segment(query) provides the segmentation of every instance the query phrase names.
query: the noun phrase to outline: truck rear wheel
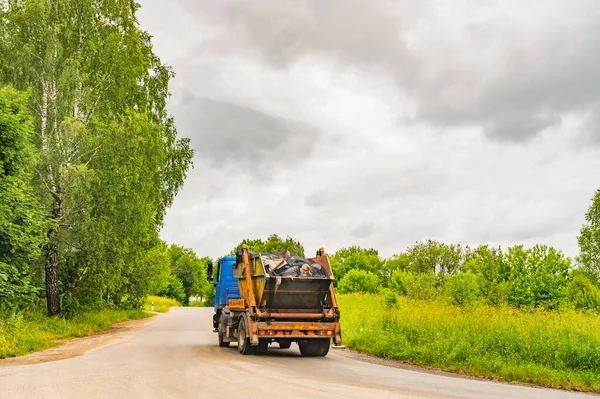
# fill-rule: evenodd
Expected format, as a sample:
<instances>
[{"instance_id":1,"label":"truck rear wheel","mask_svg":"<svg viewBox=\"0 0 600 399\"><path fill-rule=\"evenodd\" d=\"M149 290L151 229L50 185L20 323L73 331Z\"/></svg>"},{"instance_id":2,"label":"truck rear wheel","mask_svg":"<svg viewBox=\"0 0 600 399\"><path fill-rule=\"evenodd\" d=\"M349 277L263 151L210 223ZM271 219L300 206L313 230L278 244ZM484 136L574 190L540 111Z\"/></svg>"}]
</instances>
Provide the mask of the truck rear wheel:
<instances>
[{"instance_id":1,"label":"truck rear wheel","mask_svg":"<svg viewBox=\"0 0 600 399\"><path fill-rule=\"evenodd\" d=\"M221 315L219 319L218 332L218 337L219 347L228 347L230 346L230 342L225 342L224 339L225 332L225 328L222 315Z\"/></svg>"},{"instance_id":2,"label":"truck rear wheel","mask_svg":"<svg viewBox=\"0 0 600 399\"><path fill-rule=\"evenodd\" d=\"M250 346L250 339L247 335L246 326L246 320L242 317L239 322L238 329L238 351L243 355L253 355L256 351L256 347Z\"/></svg>"},{"instance_id":3,"label":"truck rear wheel","mask_svg":"<svg viewBox=\"0 0 600 399\"><path fill-rule=\"evenodd\" d=\"M323 357L327 355L330 347L330 338L319 338L317 339L310 339L305 342L299 342L299 346L302 356L315 357Z\"/></svg>"},{"instance_id":4,"label":"truck rear wheel","mask_svg":"<svg viewBox=\"0 0 600 399\"><path fill-rule=\"evenodd\" d=\"M256 348L256 354L259 355L263 355L267 353L269 342L271 340L267 339L259 339L259 343L257 347Z\"/></svg>"}]
</instances>

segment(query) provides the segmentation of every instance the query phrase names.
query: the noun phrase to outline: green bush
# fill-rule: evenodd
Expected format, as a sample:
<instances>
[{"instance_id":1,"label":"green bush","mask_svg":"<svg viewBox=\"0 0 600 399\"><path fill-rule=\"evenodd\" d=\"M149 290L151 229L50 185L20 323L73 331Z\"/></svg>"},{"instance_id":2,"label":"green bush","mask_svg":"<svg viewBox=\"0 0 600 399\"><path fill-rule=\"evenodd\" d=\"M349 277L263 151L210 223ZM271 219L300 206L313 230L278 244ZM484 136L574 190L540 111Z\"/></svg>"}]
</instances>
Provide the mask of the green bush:
<instances>
[{"instance_id":1,"label":"green bush","mask_svg":"<svg viewBox=\"0 0 600 399\"><path fill-rule=\"evenodd\" d=\"M395 291L388 288L384 288L380 290L380 294L384 295L383 296L383 300L382 303L386 309L392 309L397 307L399 303L398 300L397 294Z\"/></svg>"},{"instance_id":2,"label":"green bush","mask_svg":"<svg viewBox=\"0 0 600 399\"><path fill-rule=\"evenodd\" d=\"M334 276L339 281L351 270L358 269L370 272L378 276L381 282L386 282L389 277L388 272L383 260L379 256L378 251L372 248L363 248L356 246L351 246L339 250L329 258L330 263Z\"/></svg>"},{"instance_id":3,"label":"green bush","mask_svg":"<svg viewBox=\"0 0 600 399\"><path fill-rule=\"evenodd\" d=\"M444 289L445 294L452 304L459 305L463 305L471 303L481 298L481 291L478 282L477 276L470 272L461 273L447 276L445 280Z\"/></svg>"},{"instance_id":4,"label":"green bush","mask_svg":"<svg viewBox=\"0 0 600 399\"><path fill-rule=\"evenodd\" d=\"M413 277L413 273L405 271L400 270L396 270L392 272L390 280L390 287L397 292L403 295L408 295L409 290L413 283L414 278Z\"/></svg>"},{"instance_id":5,"label":"green bush","mask_svg":"<svg viewBox=\"0 0 600 399\"><path fill-rule=\"evenodd\" d=\"M32 144L33 128L31 115L27 108L29 97L27 93L18 92L8 87L0 87L0 311L8 311L26 307L32 303L39 290L33 279L30 266L40 254L40 249L46 240L44 216L39 203L34 198L31 180L33 168L34 150Z\"/></svg>"},{"instance_id":6,"label":"green bush","mask_svg":"<svg viewBox=\"0 0 600 399\"><path fill-rule=\"evenodd\" d=\"M355 292L370 293L375 293L379 290L380 281L377 276L367 271L356 269L352 269L346 273L344 277L339 281L338 290L341 293L351 293Z\"/></svg>"},{"instance_id":7,"label":"green bush","mask_svg":"<svg viewBox=\"0 0 600 399\"><path fill-rule=\"evenodd\" d=\"M472 249L468 247L463 250L460 246L448 246L432 241L428 241L409 248L406 253L397 254L385 263L387 268L395 268L390 274L388 286L400 294L417 299L434 299L442 295L454 304L464 304L478 301L496 306L508 305L518 308L536 307L550 310L572 305L572 298L578 297L578 308L597 309L594 289L578 280L579 285L566 289L573 276L573 267L571 259L555 248L543 245L536 245L528 249L520 245L512 246L504 253L500 247L495 248L484 245Z\"/></svg>"},{"instance_id":8,"label":"green bush","mask_svg":"<svg viewBox=\"0 0 600 399\"><path fill-rule=\"evenodd\" d=\"M438 295L436 286L437 280L436 274L432 272L427 272L425 273L417 273L413 275L412 284L408 288L408 296L418 299L435 299Z\"/></svg>"},{"instance_id":9,"label":"green bush","mask_svg":"<svg viewBox=\"0 0 600 399\"><path fill-rule=\"evenodd\" d=\"M565 294L565 288L568 282L571 261L559 251L551 247L538 245L526 250L520 245L509 248L504 260L509 267L510 273L509 281L510 285L510 292L507 299L509 304L516 307L525 307L532 306L553 309L558 307L564 302Z\"/></svg>"},{"instance_id":10,"label":"green bush","mask_svg":"<svg viewBox=\"0 0 600 399\"><path fill-rule=\"evenodd\" d=\"M436 298L438 293L436 288L437 278L436 274L432 272L419 273L397 270L392 273L390 280L390 285L393 290L403 295L418 299L432 299Z\"/></svg>"},{"instance_id":11,"label":"green bush","mask_svg":"<svg viewBox=\"0 0 600 399\"><path fill-rule=\"evenodd\" d=\"M167 286L161 290L158 294L158 296L174 299L181 303L185 303L186 295L184 289L183 284L179 278L173 275L169 275Z\"/></svg>"},{"instance_id":12,"label":"green bush","mask_svg":"<svg viewBox=\"0 0 600 399\"><path fill-rule=\"evenodd\" d=\"M568 285L566 291L569 303L576 309L587 309L600 311L600 290L584 275L580 273L576 273Z\"/></svg>"},{"instance_id":13,"label":"green bush","mask_svg":"<svg viewBox=\"0 0 600 399\"><path fill-rule=\"evenodd\" d=\"M496 306L506 305L508 297L510 290L510 284L506 281L502 281L498 282L496 281L492 281L487 284L487 291L485 295L482 294L487 304L491 305Z\"/></svg>"}]
</instances>

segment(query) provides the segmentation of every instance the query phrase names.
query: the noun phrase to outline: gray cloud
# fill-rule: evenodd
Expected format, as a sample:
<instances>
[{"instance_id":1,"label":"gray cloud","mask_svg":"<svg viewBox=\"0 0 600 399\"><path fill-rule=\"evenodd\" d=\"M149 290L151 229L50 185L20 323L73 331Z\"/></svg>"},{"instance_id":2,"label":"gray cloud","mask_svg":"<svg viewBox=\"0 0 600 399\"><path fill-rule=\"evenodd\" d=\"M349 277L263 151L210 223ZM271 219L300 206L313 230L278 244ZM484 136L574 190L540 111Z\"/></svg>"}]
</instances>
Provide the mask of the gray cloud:
<instances>
[{"instance_id":1,"label":"gray cloud","mask_svg":"<svg viewBox=\"0 0 600 399\"><path fill-rule=\"evenodd\" d=\"M595 145L600 144L600 100L592 106L591 111L582 133L581 136L580 144L586 145L590 144Z\"/></svg>"},{"instance_id":2,"label":"gray cloud","mask_svg":"<svg viewBox=\"0 0 600 399\"><path fill-rule=\"evenodd\" d=\"M373 221L364 221L352 229L350 233L354 237L361 239L367 238L371 236L375 232L376 232L379 226Z\"/></svg>"},{"instance_id":3,"label":"gray cloud","mask_svg":"<svg viewBox=\"0 0 600 399\"><path fill-rule=\"evenodd\" d=\"M600 32L598 28L600 3L592 0L510 2L384 1L242 1L142 0L141 25L153 34L156 51L178 73L171 86L174 95L170 103L180 135L191 137L198 154L186 185L168 214L162 238L194 248L200 255L222 256L243 238L266 237L272 233L300 238L309 253L323 245L330 253L343 246L354 245L377 248L384 257L403 250L416 241L429 238L472 245L550 244L576 255L576 237L591 196L599 183L596 171L600 168L600 68Z\"/></svg>"},{"instance_id":4,"label":"gray cloud","mask_svg":"<svg viewBox=\"0 0 600 399\"><path fill-rule=\"evenodd\" d=\"M420 117L443 125L452 124L471 124L483 126L491 137L517 140L530 137L548 127L559 123L561 115L569 112L590 111L595 115L594 104L600 100L600 68L595 67L600 63L600 33L594 28L600 20L598 14L600 4L594 3L588 19L563 26L555 26L550 23L544 27L546 36L539 38L523 36L517 37L510 32L511 27L509 19L496 36L505 37L512 47L501 49L503 65L492 67L488 70L475 70L454 80L453 84L462 95L444 95L444 85L451 81L450 76L442 73L427 90L421 92L422 98L418 112ZM474 52L485 51L485 48L475 47Z\"/></svg>"},{"instance_id":5,"label":"gray cloud","mask_svg":"<svg viewBox=\"0 0 600 399\"><path fill-rule=\"evenodd\" d=\"M449 11L448 3L433 1L324 2L320 1L288 2L266 2L224 1L219 6L188 2L183 3L188 11L209 23L222 27L222 31L204 42L201 51L254 51L278 68L285 68L305 56L314 55L336 59L342 64L349 64L392 75L399 87L417 101L416 120L442 126L476 125L482 127L489 136L497 139L520 140L526 139L561 121L560 115L585 109L596 115L595 105L600 99L600 31L596 28L600 20L600 2L583 0L567 3L531 2L527 8L498 3L466 2L460 5L454 3L450 10L467 17L462 21L447 21L443 14ZM536 20L521 17L525 12L535 13Z\"/></svg>"},{"instance_id":6,"label":"gray cloud","mask_svg":"<svg viewBox=\"0 0 600 399\"><path fill-rule=\"evenodd\" d=\"M235 164L256 173L263 168L275 167L288 168L309 157L319 138L319 131L310 125L270 115L249 107L211 99L194 97L188 93L179 106L173 109L179 128L179 133L192 139L192 144L199 156L210 161L215 165L221 167L227 164Z\"/></svg>"},{"instance_id":7,"label":"gray cloud","mask_svg":"<svg viewBox=\"0 0 600 399\"><path fill-rule=\"evenodd\" d=\"M382 202L400 198L433 196L439 188L443 181L442 175L426 167L405 167L399 160L388 158L373 158L371 159L359 159L353 166L340 165L339 175L330 181L323 182L315 188L311 192L306 198L305 203L308 207L319 208L338 208L342 206L355 206L364 208L381 206Z\"/></svg>"},{"instance_id":8,"label":"gray cloud","mask_svg":"<svg viewBox=\"0 0 600 399\"><path fill-rule=\"evenodd\" d=\"M214 24L224 27L223 34L212 37L205 43L206 48L237 49L250 47L274 64L280 67L285 67L302 57L311 54L325 55L338 58L344 62L352 62L364 65L379 65L383 61L408 77L416 71L413 58L400 36L403 30L402 25L406 25L421 13L425 6L419 2L403 1L398 3L384 2L365 2L357 0L338 2L324 2L319 0L280 2L265 1L249 2L235 0L219 2L219 6L208 6L204 3L190 2L183 3L187 11L207 21L212 20ZM398 7L402 7L402 13L398 13Z\"/></svg>"}]
</instances>

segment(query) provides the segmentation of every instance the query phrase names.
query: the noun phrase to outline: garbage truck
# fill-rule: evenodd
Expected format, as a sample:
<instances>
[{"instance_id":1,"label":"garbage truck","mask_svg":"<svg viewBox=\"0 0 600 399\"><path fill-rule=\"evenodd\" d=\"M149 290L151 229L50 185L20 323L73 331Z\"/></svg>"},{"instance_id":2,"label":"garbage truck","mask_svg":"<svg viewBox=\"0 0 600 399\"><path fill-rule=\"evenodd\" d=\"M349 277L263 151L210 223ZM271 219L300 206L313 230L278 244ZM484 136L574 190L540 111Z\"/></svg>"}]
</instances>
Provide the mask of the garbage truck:
<instances>
[{"instance_id":1,"label":"garbage truck","mask_svg":"<svg viewBox=\"0 0 600 399\"><path fill-rule=\"evenodd\" d=\"M237 342L238 351L244 355L265 354L270 344L277 343L280 348L287 349L296 341L302 356L327 356L332 342L336 346L343 346L340 323L340 313L335 294L333 273L323 248L319 249L314 258L304 258L286 251L275 253L251 252L245 244L235 255L222 257L218 260L215 281L213 327L218 336L219 347L229 347L232 342ZM213 268L210 263L207 270L208 279L212 280Z\"/></svg>"}]
</instances>

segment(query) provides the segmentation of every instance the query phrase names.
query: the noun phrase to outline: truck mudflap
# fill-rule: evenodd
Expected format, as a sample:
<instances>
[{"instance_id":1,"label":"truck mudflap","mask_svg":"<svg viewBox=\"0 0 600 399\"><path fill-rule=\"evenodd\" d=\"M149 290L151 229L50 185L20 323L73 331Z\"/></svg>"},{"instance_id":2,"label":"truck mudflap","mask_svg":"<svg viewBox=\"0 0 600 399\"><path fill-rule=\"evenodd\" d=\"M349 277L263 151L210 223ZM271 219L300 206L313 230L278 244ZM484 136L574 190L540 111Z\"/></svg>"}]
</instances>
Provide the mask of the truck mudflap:
<instances>
[{"instance_id":1,"label":"truck mudflap","mask_svg":"<svg viewBox=\"0 0 600 399\"><path fill-rule=\"evenodd\" d=\"M319 323L311 322L256 322L258 336L262 338L285 338L296 339L319 338L333 338L336 345L341 344L340 322L323 322Z\"/></svg>"}]
</instances>

